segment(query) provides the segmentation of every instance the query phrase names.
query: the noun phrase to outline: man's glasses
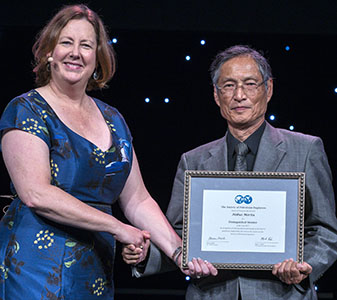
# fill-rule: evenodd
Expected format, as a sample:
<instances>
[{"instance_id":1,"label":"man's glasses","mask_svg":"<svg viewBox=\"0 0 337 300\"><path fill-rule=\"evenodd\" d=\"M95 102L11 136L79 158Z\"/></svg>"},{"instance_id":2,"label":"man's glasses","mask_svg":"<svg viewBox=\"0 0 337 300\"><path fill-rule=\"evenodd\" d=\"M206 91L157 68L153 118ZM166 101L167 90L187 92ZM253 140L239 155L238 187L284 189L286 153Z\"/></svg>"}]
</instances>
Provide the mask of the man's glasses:
<instances>
[{"instance_id":1,"label":"man's glasses","mask_svg":"<svg viewBox=\"0 0 337 300\"><path fill-rule=\"evenodd\" d=\"M227 83L220 87L217 84L216 87L221 93L222 94L226 96L233 96L237 89L240 88L242 89L244 93L248 96L255 96L257 93L258 88L268 80L269 79L265 80L260 83L252 82L253 81L244 82L244 83L240 85L236 83Z\"/></svg>"}]
</instances>

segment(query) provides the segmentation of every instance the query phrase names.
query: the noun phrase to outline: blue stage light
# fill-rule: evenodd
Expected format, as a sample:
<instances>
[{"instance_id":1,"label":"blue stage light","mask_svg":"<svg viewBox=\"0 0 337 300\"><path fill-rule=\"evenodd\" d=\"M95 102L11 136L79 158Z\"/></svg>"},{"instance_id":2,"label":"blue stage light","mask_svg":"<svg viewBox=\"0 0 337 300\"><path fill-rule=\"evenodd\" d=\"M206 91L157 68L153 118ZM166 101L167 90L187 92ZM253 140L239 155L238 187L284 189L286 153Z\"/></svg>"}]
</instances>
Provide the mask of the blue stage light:
<instances>
[{"instance_id":1,"label":"blue stage light","mask_svg":"<svg viewBox=\"0 0 337 300\"><path fill-rule=\"evenodd\" d=\"M291 50L290 49L290 46L286 46L285 49L287 51Z\"/></svg>"},{"instance_id":2,"label":"blue stage light","mask_svg":"<svg viewBox=\"0 0 337 300\"><path fill-rule=\"evenodd\" d=\"M118 42L117 38L113 38L110 42L111 45L112 43L115 44Z\"/></svg>"},{"instance_id":3,"label":"blue stage light","mask_svg":"<svg viewBox=\"0 0 337 300\"><path fill-rule=\"evenodd\" d=\"M334 92L337 94L337 88L335 88Z\"/></svg>"},{"instance_id":4,"label":"blue stage light","mask_svg":"<svg viewBox=\"0 0 337 300\"><path fill-rule=\"evenodd\" d=\"M274 115L270 115L269 119L272 121L274 121L275 120L275 116Z\"/></svg>"},{"instance_id":5,"label":"blue stage light","mask_svg":"<svg viewBox=\"0 0 337 300\"><path fill-rule=\"evenodd\" d=\"M200 43L201 45L205 45L206 43L206 41L205 40L201 40Z\"/></svg>"},{"instance_id":6,"label":"blue stage light","mask_svg":"<svg viewBox=\"0 0 337 300\"><path fill-rule=\"evenodd\" d=\"M164 101L165 103L169 103L170 102L169 98L165 98Z\"/></svg>"},{"instance_id":7,"label":"blue stage light","mask_svg":"<svg viewBox=\"0 0 337 300\"><path fill-rule=\"evenodd\" d=\"M148 103L150 102L150 100L147 96L147 98L145 98L145 102Z\"/></svg>"},{"instance_id":8,"label":"blue stage light","mask_svg":"<svg viewBox=\"0 0 337 300\"><path fill-rule=\"evenodd\" d=\"M185 278L186 281L189 281L191 279L190 276L187 275Z\"/></svg>"},{"instance_id":9,"label":"blue stage light","mask_svg":"<svg viewBox=\"0 0 337 300\"><path fill-rule=\"evenodd\" d=\"M294 126L292 124L289 128L290 130L294 130Z\"/></svg>"},{"instance_id":10,"label":"blue stage light","mask_svg":"<svg viewBox=\"0 0 337 300\"><path fill-rule=\"evenodd\" d=\"M188 62L191 58L188 54L185 58Z\"/></svg>"}]
</instances>

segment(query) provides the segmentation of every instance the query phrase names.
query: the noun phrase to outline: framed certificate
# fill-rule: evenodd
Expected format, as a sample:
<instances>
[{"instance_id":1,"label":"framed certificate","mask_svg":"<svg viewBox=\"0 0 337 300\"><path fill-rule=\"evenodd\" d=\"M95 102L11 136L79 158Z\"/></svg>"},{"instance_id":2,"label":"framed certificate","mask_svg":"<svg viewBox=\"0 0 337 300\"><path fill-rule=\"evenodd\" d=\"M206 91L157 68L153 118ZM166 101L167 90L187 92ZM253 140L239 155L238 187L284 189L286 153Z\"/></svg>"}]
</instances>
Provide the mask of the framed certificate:
<instances>
[{"instance_id":1,"label":"framed certificate","mask_svg":"<svg viewBox=\"0 0 337 300\"><path fill-rule=\"evenodd\" d=\"M274 264L292 258L299 262L303 262L305 186L305 173L297 172L236 172L214 171L189 171L185 172L185 180L183 218L183 242L182 265L186 269L188 261L199 257L210 262L218 269L271 270Z\"/></svg>"}]
</instances>

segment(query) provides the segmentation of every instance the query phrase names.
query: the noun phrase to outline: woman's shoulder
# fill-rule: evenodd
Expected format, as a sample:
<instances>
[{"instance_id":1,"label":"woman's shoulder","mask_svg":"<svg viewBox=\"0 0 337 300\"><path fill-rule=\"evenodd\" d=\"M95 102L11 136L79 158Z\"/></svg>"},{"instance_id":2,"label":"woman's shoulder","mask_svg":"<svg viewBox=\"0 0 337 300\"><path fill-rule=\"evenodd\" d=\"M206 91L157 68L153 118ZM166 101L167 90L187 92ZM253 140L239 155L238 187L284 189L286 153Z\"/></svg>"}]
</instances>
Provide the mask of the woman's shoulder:
<instances>
[{"instance_id":1,"label":"woman's shoulder","mask_svg":"<svg viewBox=\"0 0 337 300\"><path fill-rule=\"evenodd\" d=\"M28 107L38 109L38 108L45 109L46 109L47 105L46 101L43 98L35 89L33 89L29 91L15 97L8 103L7 107L14 106Z\"/></svg>"},{"instance_id":2,"label":"woman's shoulder","mask_svg":"<svg viewBox=\"0 0 337 300\"><path fill-rule=\"evenodd\" d=\"M12 99L7 106L2 114L0 121L0 137L5 129L19 129L40 137L42 139L49 145L49 133L47 124L47 120L51 115L50 111L48 110L47 105L43 98L34 90L30 91L22 94Z\"/></svg>"},{"instance_id":3,"label":"woman's shoulder","mask_svg":"<svg viewBox=\"0 0 337 300\"><path fill-rule=\"evenodd\" d=\"M126 126L124 118L120 112L119 113L118 109L110 105L103 101L96 98L93 98L96 103L101 111L105 119L110 122L115 124L125 124Z\"/></svg>"},{"instance_id":4,"label":"woman's shoulder","mask_svg":"<svg viewBox=\"0 0 337 300\"><path fill-rule=\"evenodd\" d=\"M96 103L102 112L106 115L110 117L116 117L114 116L120 117L122 116L118 110L118 109L114 107L99 99L95 98L92 99L96 102Z\"/></svg>"},{"instance_id":5,"label":"woman's shoulder","mask_svg":"<svg viewBox=\"0 0 337 300\"><path fill-rule=\"evenodd\" d=\"M100 109L105 119L113 132L115 132L117 135L126 136L131 139L131 134L124 118L117 108L114 107L96 98L93 98L96 103Z\"/></svg>"}]
</instances>

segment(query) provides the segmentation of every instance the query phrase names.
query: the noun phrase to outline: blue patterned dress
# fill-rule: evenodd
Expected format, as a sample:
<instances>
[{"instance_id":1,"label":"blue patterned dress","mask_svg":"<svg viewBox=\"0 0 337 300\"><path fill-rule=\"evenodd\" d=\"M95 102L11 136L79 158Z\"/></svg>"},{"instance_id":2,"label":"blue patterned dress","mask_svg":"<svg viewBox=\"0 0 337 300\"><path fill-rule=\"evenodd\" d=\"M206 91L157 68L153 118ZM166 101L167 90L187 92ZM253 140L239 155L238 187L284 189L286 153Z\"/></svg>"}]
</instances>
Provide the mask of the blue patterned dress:
<instances>
[{"instance_id":1,"label":"blue patterned dress","mask_svg":"<svg viewBox=\"0 0 337 300\"><path fill-rule=\"evenodd\" d=\"M18 198L13 185L10 186L15 199L0 222L0 300L10 300L31 299L38 300L49 299L56 300L63 299L70 300L113 299L113 265L115 250L115 239L107 233L88 231L58 224L38 215ZM122 190L129 174L132 163L132 153L131 136L123 118L117 110L94 98L113 136L113 145L105 152L64 125L52 109L37 91L33 90L11 100L0 119L0 131L10 128L17 128L37 136L48 145L50 152L51 183L84 202L111 215L111 204L116 201ZM20 150L29 153L29 148Z\"/></svg>"}]
</instances>

